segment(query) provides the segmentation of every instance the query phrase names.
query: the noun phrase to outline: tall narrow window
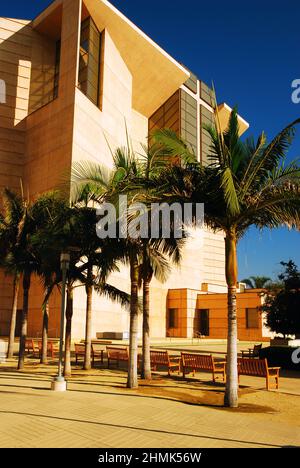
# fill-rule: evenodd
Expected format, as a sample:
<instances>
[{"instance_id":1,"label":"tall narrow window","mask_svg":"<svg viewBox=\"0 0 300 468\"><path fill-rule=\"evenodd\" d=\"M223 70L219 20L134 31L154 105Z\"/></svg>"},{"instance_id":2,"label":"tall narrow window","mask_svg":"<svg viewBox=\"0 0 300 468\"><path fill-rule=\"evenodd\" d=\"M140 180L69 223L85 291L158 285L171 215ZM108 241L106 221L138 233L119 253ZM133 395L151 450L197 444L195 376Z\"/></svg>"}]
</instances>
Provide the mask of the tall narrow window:
<instances>
[{"instance_id":1,"label":"tall narrow window","mask_svg":"<svg viewBox=\"0 0 300 468\"><path fill-rule=\"evenodd\" d=\"M198 149L197 132L197 101L185 91L181 89L181 135L184 140L190 145L195 155L197 156Z\"/></svg>"},{"instance_id":2,"label":"tall narrow window","mask_svg":"<svg viewBox=\"0 0 300 468\"><path fill-rule=\"evenodd\" d=\"M94 104L98 106L99 102L100 74L100 57L101 35L94 22L91 18L88 18L82 22L81 29L80 47L79 68L78 87Z\"/></svg>"},{"instance_id":3,"label":"tall narrow window","mask_svg":"<svg viewBox=\"0 0 300 468\"><path fill-rule=\"evenodd\" d=\"M55 99L58 97L59 83L60 62L61 45L61 41L59 39L56 44L55 63L54 83L53 94L53 98Z\"/></svg>"},{"instance_id":4,"label":"tall narrow window","mask_svg":"<svg viewBox=\"0 0 300 468\"><path fill-rule=\"evenodd\" d=\"M246 311L246 328L248 329L252 329L252 328L256 329L259 328L259 313L257 309L255 308L247 308Z\"/></svg>"},{"instance_id":5,"label":"tall narrow window","mask_svg":"<svg viewBox=\"0 0 300 468\"><path fill-rule=\"evenodd\" d=\"M177 328L177 316L178 312L177 309L169 309L168 312L167 328Z\"/></svg>"}]
</instances>

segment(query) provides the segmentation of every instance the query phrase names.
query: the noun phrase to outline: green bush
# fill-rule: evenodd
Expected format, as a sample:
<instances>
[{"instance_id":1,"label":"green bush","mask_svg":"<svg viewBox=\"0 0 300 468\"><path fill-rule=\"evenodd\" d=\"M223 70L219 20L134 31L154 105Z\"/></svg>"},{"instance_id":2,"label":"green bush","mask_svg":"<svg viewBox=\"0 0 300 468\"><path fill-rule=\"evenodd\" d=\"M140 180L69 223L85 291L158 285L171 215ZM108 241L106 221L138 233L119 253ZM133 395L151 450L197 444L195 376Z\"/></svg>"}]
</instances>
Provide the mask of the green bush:
<instances>
[{"instance_id":1,"label":"green bush","mask_svg":"<svg viewBox=\"0 0 300 468\"><path fill-rule=\"evenodd\" d=\"M292 362L292 353L298 348L288 347L268 347L261 349L260 354L261 359L267 358L269 367L280 367L284 369L295 370L300 371L300 363L296 364Z\"/></svg>"}]
</instances>

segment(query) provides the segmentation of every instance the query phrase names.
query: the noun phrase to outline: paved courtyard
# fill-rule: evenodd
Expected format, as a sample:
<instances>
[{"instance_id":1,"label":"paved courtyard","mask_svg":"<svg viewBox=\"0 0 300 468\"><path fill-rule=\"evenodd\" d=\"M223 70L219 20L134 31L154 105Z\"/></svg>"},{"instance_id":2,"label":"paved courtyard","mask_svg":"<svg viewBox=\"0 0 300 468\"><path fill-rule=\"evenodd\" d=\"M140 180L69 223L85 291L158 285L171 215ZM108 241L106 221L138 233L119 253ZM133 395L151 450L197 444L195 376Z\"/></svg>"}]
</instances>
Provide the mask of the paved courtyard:
<instances>
[{"instance_id":1,"label":"paved courtyard","mask_svg":"<svg viewBox=\"0 0 300 468\"><path fill-rule=\"evenodd\" d=\"M68 392L61 394L50 391L50 384L56 369L54 365L42 366L35 360L28 360L24 373L15 371L16 360L0 366L0 447L69 447L126 448L139 447L143 448L244 447L267 447L300 446L300 376L288 375L282 378L280 391L264 391L264 379L241 377L240 409L231 410L222 408L224 386L220 383L214 384L210 383L210 374L198 374L196 379L183 380L177 376L168 379L164 373L156 374L153 382L141 382L141 387L134 391L125 389L126 374L123 370L94 369L87 373L76 367L68 384Z\"/></svg>"}]
</instances>

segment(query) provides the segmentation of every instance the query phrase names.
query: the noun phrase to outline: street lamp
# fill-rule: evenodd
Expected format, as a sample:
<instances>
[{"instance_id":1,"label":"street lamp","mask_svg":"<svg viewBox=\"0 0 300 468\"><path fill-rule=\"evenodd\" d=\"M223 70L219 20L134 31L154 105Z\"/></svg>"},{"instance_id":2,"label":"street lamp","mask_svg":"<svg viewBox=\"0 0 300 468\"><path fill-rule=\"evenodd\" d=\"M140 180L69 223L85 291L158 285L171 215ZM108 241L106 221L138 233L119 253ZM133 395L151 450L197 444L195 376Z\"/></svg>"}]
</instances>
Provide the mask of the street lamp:
<instances>
[{"instance_id":1,"label":"street lamp","mask_svg":"<svg viewBox=\"0 0 300 468\"><path fill-rule=\"evenodd\" d=\"M64 329L65 314L66 294L66 288L67 272L69 268L70 260L70 253L62 253L60 258L60 262L62 274L62 291L61 310L60 333L59 361L58 368L58 374L55 378L51 385L51 389L55 391L66 391L67 387L62 371L63 365L63 351Z\"/></svg>"}]
</instances>

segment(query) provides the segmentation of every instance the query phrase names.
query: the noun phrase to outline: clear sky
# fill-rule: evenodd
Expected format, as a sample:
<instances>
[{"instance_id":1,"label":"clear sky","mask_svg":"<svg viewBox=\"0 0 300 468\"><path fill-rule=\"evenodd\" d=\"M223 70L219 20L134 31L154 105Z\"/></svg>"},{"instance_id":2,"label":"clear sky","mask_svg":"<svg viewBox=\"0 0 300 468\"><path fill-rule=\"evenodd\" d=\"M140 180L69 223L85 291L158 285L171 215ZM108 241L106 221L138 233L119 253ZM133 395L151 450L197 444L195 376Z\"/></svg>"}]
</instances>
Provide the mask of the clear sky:
<instances>
[{"instance_id":1,"label":"clear sky","mask_svg":"<svg viewBox=\"0 0 300 468\"><path fill-rule=\"evenodd\" d=\"M198 77L209 84L214 80L219 102L226 101L230 106L238 105L239 112L251 125L247 133L256 136L264 129L270 139L288 123L300 116L300 105L293 104L291 98L291 84L294 79L300 79L300 0L277 1L269 0L247 0L243 2L235 0L186 0L153 0L149 1L131 0L112 0L112 3L161 46L174 57L196 73ZM261 233L252 228L239 245L240 279L253 275L262 275L273 276L278 273L280 261L292 258L300 267L300 233L281 229L270 232L266 230ZM52 1L42 0L12 0L0 3L0 16L32 18ZM300 156L300 127L289 157L294 158Z\"/></svg>"}]
</instances>

